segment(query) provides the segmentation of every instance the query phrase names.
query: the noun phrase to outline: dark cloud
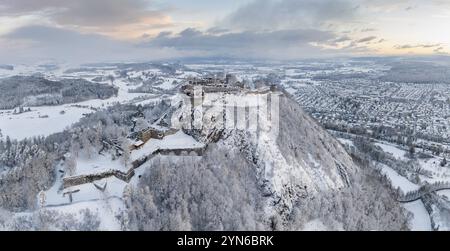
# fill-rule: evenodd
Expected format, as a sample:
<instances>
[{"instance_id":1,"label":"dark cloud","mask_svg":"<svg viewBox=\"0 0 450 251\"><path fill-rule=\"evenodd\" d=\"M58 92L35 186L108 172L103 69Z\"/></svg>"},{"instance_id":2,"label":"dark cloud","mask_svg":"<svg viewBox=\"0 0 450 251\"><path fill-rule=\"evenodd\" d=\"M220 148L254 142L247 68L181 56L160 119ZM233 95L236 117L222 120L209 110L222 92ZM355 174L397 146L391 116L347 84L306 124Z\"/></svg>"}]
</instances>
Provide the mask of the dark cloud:
<instances>
[{"instance_id":1,"label":"dark cloud","mask_svg":"<svg viewBox=\"0 0 450 251\"><path fill-rule=\"evenodd\" d=\"M378 38L375 36L368 36L370 37L365 37L356 41L358 43L366 43L374 40Z\"/></svg>"},{"instance_id":2,"label":"dark cloud","mask_svg":"<svg viewBox=\"0 0 450 251\"><path fill-rule=\"evenodd\" d=\"M183 38L193 38L198 37L203 35L204 34L200 31L194 28L187 28L179 33L179 36Z\"/></svg>"},{"instance_id":3,"label":"dark cloud","mask_svg":"<svg viewBox=\"0 0 450 251\"><path fill-rule=\"evenodd\" d=\"M316 43L328 47L335 47L334 52L343 51L350 53L356 51L360 52L366 49L369 54L371 50L364 46L375 41L378 37L370 36L357 40L349 36L354 33L375 31L375 29L369 28L363 29L357 28L352 32L342 32L342 30L357 23L363 22L365 17L362 14L361 9L366 0L255 0L237 10L226 17L218 26L241 31L257 31L266 33L277 31L295 30L299 28L313 30L326 31L335 37L322 41ZM287 46L284 43L280 42L279 47ZM310 46L306 42L303 46ZM342 34L345 36L339 36L335 34ZM344 49L336 49L344 46Z\"/></svg>"},{"instance_id":4,"label":"dark cloud","mask_svg":"<svg viewBox=\"0 0 450 251\"><path fill-rule=\"evenodd\" d=\"M393 47L396 49L401 49L399 50L405 49L422 48L432 48L439 47L442 45L440 44L420 44L414 45L407 44L403 45L397 45Z\"/></svg>"},{"instance_id":5,"label":"dark cloud","mask_svg":"<svg viewBox=\"0 0 450 251\"><path fill-rule=\"evenodd\" d=\"M340 37L336 38L338 39L333 40L333 42L337 43L349 41L351 40L351 38L347 36L344 36Z\"/></svg>"},{"instance_id":6,"label":"dark cloud","mask_svg":"<svg viewBox=\"0 0 450 251\"><path fill-rule=\"evenodd\" d=\"M213 28L209 28L207 31L207 33L214 34L220 34L232 32L229 29L217 27L211 27Z\"/></svg>"},{"instance_id":7,"label":"dark cloud","mask_svg":"<svg viewBox=\"0 0 450 251\"><path fill-rule=\"evenodd\" d=\"M322 45L340 42L350 41L349 37L340 37L331 32L309 29L284 30L261 32L255 31L233 32L214 34L209 31L202 31L192 28L186 29L178 33L162 32L155 37L147 36L142 37L142 42L138 44L115 40L106 36L91 34L85 34L72 30L43 26L30 26L17 29L12 32L0 37L0 47L2 39L15 43L24 43L28 46L13 51L5 49L0 50L0 59L16 60L31 59L37 60L42 59L53 59L71 62L87 62L123 60L143 60L191 56L212 57L226 57L264 59L297 59L311 57L331 56L343 53L351 52L351 50L336 50L324 49Z\"/></svg>"},{"instance_id":8,"label":"dark cloud","mask_svg":"<svg viewBox=\"0 0 450 251\"><path fill-rule=\"evenodd\" d=\"M397 45L393 47L396 49L409 49L414 48L417 46L409 45Z\"/></svg>"},{"instance_id":9,"label":"dark cloud","mask_svg":"<svg viewBox=\"0 0 450 251\"><path fill-rule=\"evenodd\" d=\"M28 26L17 29L12 32L0 37L0 41L5 40L11 43L25 43L27 46L23 48L19 48L12 51L4 49L0 50L0 58L10 60L8 61L19 60L30 61L42 59L52 59L71 62L93 62L109 60L130 60L153 56L156 58L165 57L171 57L170 52L159 50L152 50L148 49L144 50L131 43L122 41L118 41L105 36L93 34L84 34L74 31L65 29L43 26Z\"/></svg>"},{"instance_id":10,"label":"dark cloud","mask_svg":"<svg viewBox=\"0 0 450 251\"><path fill-rule=\"evenodd\" d=\"M449 53L445 52L444 51L445 48L441 46L441 47L436 48L432 51L435 52L433 53L445 55L449 55Z\"/></svg>"},{"instance_id":11,"label":"dark cloud","mask_svg":"<svg viewBox=\"0 0 450 251\"><path fill-rule=\"evenodd\" d=\"M318 42L325 41L335 38L332 33L316 30L285 30L265 32L257 32L249 31L216 35L202 32L193 28L189 28L174 36L167 36L171 34L162 33L147 45L165 47L175 47L181 49L195 49L214 50L226 48L238 48L258 46L271 46L275 45L284 46L289 46L302 45L311 42Z\"/></svg>"},{"instance_id":12,"label":"dark cloud","mask_svg":"<svg viewBox=\"0 0 450 251\"><path fill-rule=\"evenodd\" d=\"M44 13L46 17L50 17L54 21L62 25L72 25L94 27L114 26L139 22L142 18L150 17L157 19L164 15L160 12L150 9L150 1L146 0L129 0L125 1L121 0L2 0L0 3L0 15L13 16L29 14Z\"/></svg>"},{"instance_id":13,"label":"dark cloud","mask_svg":"<svg viewBox=\"0 0 450 251\"><path fill-rule=\"evenodd\" d=\"M351 48L358 51L359 52L363 52L365 49L366 51L365 52L367 53L371 52L376 51L376 49L367 47L370 44L377 44L381 43L385 41L385 39L380 38L379 40L378 37L374 36L367 36L369 37L364 37L360 39L354 40L353 40L345 47L343 47L349 49Z\"/></svg>"},{"instance_id":14,"label":"dark cloud","mask_svg":"<svg viewBox=\"0 0 450 251\"><path fill-rule=\"evenodd\" d=\"M426 48L431 48L440 46L442 44L426 44L424 45L420 45L421 47Z\"/></svg>"},{"instance_id":15,"label":"dark cloud","mask_svg":"<svg viewBox=\"0 0 450 251\"><path fill-rule=\"evenodd\" d=\"M330 46L334 46L336 47L340 45L341 43L345 43L353 40L348 36L344 35L345 36L341 36L331 40L327 41L326 44Z\"/></svg>"},{"instance_id":16,"label":"dark cloud","mask_svg":"<svg viewBox=\"0 0 450 251\"><path fill-rule=\"evenodd\" d=\"M270 31L261 32L255 31L248 31L220 34L218 35L189 28L177 34L161 34L141 46L148 47L167 47L182 51L195 51L210 55L219 56L239 56L243 57L247 56L264 58L277 56L281 59L286 57L295 58L309 57L325 51L319 46L313 46L314 43L319 44L339 40L334 33L319 30L305 29ZM346 38L341 38L343 42Z\"/></svg>"}]
</instances>

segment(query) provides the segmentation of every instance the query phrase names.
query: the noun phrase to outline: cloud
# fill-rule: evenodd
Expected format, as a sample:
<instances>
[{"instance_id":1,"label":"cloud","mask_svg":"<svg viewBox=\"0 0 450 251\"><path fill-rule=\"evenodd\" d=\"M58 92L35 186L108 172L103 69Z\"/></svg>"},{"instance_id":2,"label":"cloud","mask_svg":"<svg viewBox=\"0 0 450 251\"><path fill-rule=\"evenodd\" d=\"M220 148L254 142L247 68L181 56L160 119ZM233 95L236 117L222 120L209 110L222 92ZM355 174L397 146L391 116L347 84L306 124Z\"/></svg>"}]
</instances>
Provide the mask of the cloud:
<instances>
[{"instance_id":1,"label":"cloud","mask_svg":"<svg viewBox=\"0 0 450 251\"><path fill-rule=\"evenodd\" d=\"M398 0L394 1L390 0L361 0L360 3L365 8L375 12L390 12L399 10L403 10L408 7L411 1L412 0ZM433 0L428 0L431 1Z\"/></svg>"},{"instance_id":2,"label":"cloud","mask_svg":"<svg viewBox=\"0 0 450 251\"><path fill-rule=\"evenodd\" d=\"M74 1L64 0L2 0L0 3L0 15L7 16L14 16L35 15L44 17L59 26L74 28L81 30L88 31L100 32L104 34L113 34L125 29L131 32L136 29L145 30L157 29L161 27L166 27L171 24L171 19L161 11L157 10L151 9L151 1L145 0L129 0L125 1L119 0L78 0Z\"/></svg>"},{"instance_id":3,"label":"cloud","mask_svg":"<svg viewBox=\"0 0 450 251\"><path fill-rule=\"evenodd\" d=\"M410 45L412 44L398 45L394 46L395 49L403 50L404 49L423 48L432 48L439 47L442 45L439 43L435 44L422 44Z\"/></svg>"},{"instance_id":4,"label":"cloud","mask_svg":"<svg viewBox=\"0 0 450 251\"><path fill-rule=\"evenodd\" d=\"M181 51L195 51L200 52L204 55L235 57L251 57L287 59L317 56L321 54L337 53L337 51L326 50L319 45L325 44L335 41L340 41L348 40L348 38L338 38L335 34L330 32L310 29L278 30L279 31L248 31L214 34L190 28L177 34L165 33L161 33L155 38L142 44L143 47L164 48L172 48Z\"/></svg>"},{"instance_id":5,"label":"cloud","mask_svg":"<svg viewBox=\"0 0 450 251\"><path fill-rule=\"evenodd\" d=\"M433 51L436 52L440 52L445 49L443 48L445 47L440 46L440 47L434 49Z\"/></svg>"},{"instance_id":6,"label":"cloud","mask_svg":"<svg viewBox=\"0 0 450 251\"><path fill-rule=\"evenodd\" d=\"M236 44L237 38L243 39L244 43L239 43L239 46L253 51L260 50L261 56L269 51L276 51L284 55L289 51L289 57L299 56L295 51L302 51L302 55L306 54L320 56L344 52L349 53L365 51L370 52L370 49L364 46L358 46L357 41L353 42L354 38L350 37L351 33L344 34L343 30L350 29L363 18L359 10L361 0L352 1L348 0L254 0L242 6L218 22L215 27L223 29L228 32L217 33L221 35L205 37L207 35L218 35L214 33L206 34L195 43L203 45L205 40L210 44L215 44L216 48L231 48L226 44L217 44L218 41L226 41L230 44ZM316 34L321 33L329 36L313 41L292 40L276 39L276 36L288 34L294 36L299 34L306 35L304 31L315 31ZM377 37L367 37L358 43L369 42ZM169 44L174 41L172 37L171 41L163 41ZM248 43L253 39L259 42ZM181 41L178 45L185 46ZM367 28L366 32L371 31ZM311 37L309 33L307 37Z\"/></svg>"},{"instance_id":7,"label":"cloud","mask_svg":"<svg viewBox=\"0 0 450 251\"><path fill-rule=\"evenodd\" d=\"M332 41L336 43L337 43L349 41L351 40L351 38L347 36L343 36L338 38L334 40Z\"/></svg>"},{"instance_id":8,"label":"cloud","mask_svg":"<svg viewBox=\"0 0 450 251\"><path fill-rule=\"evenodd\" d=\"M92 62L118 60L155 59L166 58L170 58L178 54L172 50L164 49L141 48L132 43L123 41L118 41L102 35L94 34L84 34L71 30L46 26L27 26L15 30L5 35L0 37L0 46L4 45L0 51L0 57L3 61L8 60L8 62L17 61L25 61L46 60L50 59L54 60L70 62ZM21 46L14 46L19 43Z\"/></svg>"},{"instance_id":9,"label":"cloud","mask_svg":"<svg viewBox=\"0 0 450 251\"><path fill-rule=\"evenodd\" d=\"M265 0L256 0L240 8L226 17L225 19L219 22L219 26L239 30L251 30L255 31L268 30L293 29L301 27L305 29L314 28L325 27L330 24L336 25L339 22L351 21L355 17L357 6L346 0L281 0L277 1Z\"/></svg>"},{"instance_id":10,"label":"cloud","mask_svg":"<svg viewBox=\"0 0 450 251\"><path fill-rule=\"evenodd\" d=\"M416 48L417 46L406 44L408 45L395 45L394 48L397 49L407 49Z\"/></svg>"},{"instance_id":11,"label":"cloud","mask_svg":"<svg viewBox=\"0 0 450 251\"><path fill-rule=\"evenodd\" d=\"M122 0L94 0L96 1L86 0L69 1L59 0L41 0L37 1L23 0L3 0L0 4L3 15L9 15L26 14L40 12L47 12L46 14L51 16L61 24L67 24L87 26L111 26L126 23L135 22L151 13L148 9L148 1L138 0L120 1Z\"/></svg>"},{"instance_id":12,"label":"cloud","mask_svg":"<svg viewBox=\"0 0 450 251\"><path fill-rule=\"evenodd\" d=\"M29 62L43 60L52 60L75 63L82 63L104 61L151 60L190 57L232 57L242 59L296 59L340 55L362 50L361 48L331 49L324 46L329 44L351 41L350 37L338 36L332 32L309 29L281 30L277 31L249 31L217 33L189 28L178 33L168 32L161 32L155 37L143 36L140 43L135 43L116 40L106 36L95 34L87 34L72 30L47 26L29 26L19 28L5 35L0 37L0 58L4 63L19 62Z\"/></svg>"},{"instance_id":13,"label":"cloud","mask_svg":"<svg viewBox=\"0 0 450 251\"><path fill-rule=\"evenodd\" d=\"M426 44L424 45L420 45L420 47L427 48L431 48L440 46L442 44Z\"/></svg>"},{"instance_id":14,"label":"cloud","mask_svg":"<svg viewBox=\"0 0 450 251\"><path fill-rule=\"evenodd\" d=\"M162 33L148 44L150 46L173 47L181 49L196 49L213 50L261 46L269 46L273 45L288 46L296 46L305 44L312 42L326 41L334 38L333 33L315 30L304 30L300 29L294 30L286 30L263 32L248 31L215 35L203 32L192 28L188 28L173 36L167 33Z\"/></svg>"},{"instance_id":15,"label":"cloud","mask_svg":"<svg viewBox=\"0 0 450 251\"><path fill-rule=\"evenodd\" d=\"M358 43L366 43L374 40L378 38L375 36L368 36L370 37L365 37L356 41Z\"/></svg>"},{"instance_id":16,"label":"cloud","mask_svg":"<svg viewBox=\"0 0 450 251\"><path fill-rule=\"evenodd\" d=\"M212 27L207 30L207 33L214 34L220 34L227 33L231 32L231 30L224 28L216 27Z\"/></svg>"},{"instance_id":17,"label":"cloud","mask_svg":"<svg viewBox=\"0 0 450 251\"><path fill-rule=\"evenodd\" d=\"M214 23L209 23L208 18L188 15L181 9L176 12L171 12L160 7L172 5L163 4L158 0L79 0L75 1L63 0L0 0L0 16L9 21L0 28L0 34L10 33L0 38L0 58L13 58L18 55L24 58L48 56L78 60L105 59L116 58L120 60L149 57L156 58L192 55L197 56L222 56L282 59L290 59L359 53L373 54L375 46L380 50L387 49L377 45L384 42L383 35L383 13L391 11L404 11L409 6L415 6L416 0L401 0L393 2L389 0L246 0L244 4ZM414 40L407 44L395 46L398 50L416 48L428 48L441 51L438 47L447 41L435 41L442 44L418 44ZM431 0L431 4L444 3L446 0ZM166 13L177 15L173 21ZM180 0L171 3L176 6ZM21 16L24 22L17 22ZM404 18L396 15L396 19ZM195 28L183 29L191 26ZM368 32L378 31L373 34Z\"/></svg>"}]
</instances>

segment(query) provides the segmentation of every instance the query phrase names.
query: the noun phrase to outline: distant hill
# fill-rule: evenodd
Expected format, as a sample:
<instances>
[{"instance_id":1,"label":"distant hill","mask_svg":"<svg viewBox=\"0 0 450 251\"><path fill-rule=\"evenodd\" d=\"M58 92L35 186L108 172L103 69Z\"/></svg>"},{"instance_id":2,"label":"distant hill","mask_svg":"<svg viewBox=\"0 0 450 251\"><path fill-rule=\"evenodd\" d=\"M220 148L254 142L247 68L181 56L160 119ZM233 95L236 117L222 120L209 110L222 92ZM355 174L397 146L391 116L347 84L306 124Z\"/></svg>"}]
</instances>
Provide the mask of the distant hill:
<instances>
[{"instance_id":1,"label":"distant hill","mask_svg":"<svg viewBox=\"0 0 450 251\"><path fill-rule=\"evenodd\" d=\"M421 83L425 84L430 83L450 83L450 67L447 66L421 62L405 62L399 63L392 64L392 68L383 76L381 78L382 81L398 82L409 83Z\"/></svg>"},{"instance_id":2,"label":"distant hill","mask_svg":"<svg viewBox=\"0 0 450 251\"><path fill-rule=\"evenodd\" d=\"M0 64L0 69L7 70L14 70L14 66L10 65L4 65Z\"/></svg>"},{"instance_id":3,"label":"distant hill","mask_svg":"<svg viewBox=\"0 0 450 251\"><path fill-rule=\"evenodd\" d=\"M57 81L49 80L41 76L14 76L0 80L0 109L12 109L21 106L32 106L55 105L79 102L94 99L106 99L117 94L118 90L111 86L103 84L89 82L89 81L81 79L64 79Z\"/></svg>"}]
</instances>

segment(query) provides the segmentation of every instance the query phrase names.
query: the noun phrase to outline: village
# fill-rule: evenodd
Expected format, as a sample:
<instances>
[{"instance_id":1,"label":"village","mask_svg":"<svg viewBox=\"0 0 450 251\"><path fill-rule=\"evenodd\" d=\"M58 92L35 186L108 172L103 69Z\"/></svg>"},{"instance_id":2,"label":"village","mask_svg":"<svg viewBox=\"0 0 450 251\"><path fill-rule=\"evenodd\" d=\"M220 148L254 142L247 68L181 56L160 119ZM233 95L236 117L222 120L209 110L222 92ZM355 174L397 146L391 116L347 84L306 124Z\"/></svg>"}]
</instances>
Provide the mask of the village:
<instances>
[{"instance_id":1,"label":"village","mask_svg":"<svg viewBox=\"0 0 450 251\"><path fill-rule=\"evenodd\" d=\"M450 98L450 88L448 84L425 84L395 83L363 79L348 79L337 81L323 81L313 84L308 84L297 87L295 94L297 101L304 106L307 111L328 129L338 131L353 133L359 135L364 135L402 145L406 148L413 147L423 149L432 154L449 156L450 152ZM348 89L350 85L354 86Z\"/></svg>"}]
</instances>

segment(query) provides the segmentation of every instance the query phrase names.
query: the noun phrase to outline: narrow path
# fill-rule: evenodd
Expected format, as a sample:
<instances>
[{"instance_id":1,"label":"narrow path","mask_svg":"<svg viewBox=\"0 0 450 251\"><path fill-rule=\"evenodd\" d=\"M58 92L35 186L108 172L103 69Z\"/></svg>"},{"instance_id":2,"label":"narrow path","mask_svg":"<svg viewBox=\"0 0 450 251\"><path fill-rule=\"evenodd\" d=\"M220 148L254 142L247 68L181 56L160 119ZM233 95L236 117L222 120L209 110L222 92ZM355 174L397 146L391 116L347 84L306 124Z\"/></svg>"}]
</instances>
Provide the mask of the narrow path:
<instances>
[{"instance_id":1,"label":"narrow path","mask_svg":"<svg viewBox=\"0 0 450 251\"><path fill-rule=\"evenodd\" d=\"M418 190L409 192L404 195L400 196L397 200L400 202L405 203L412 202L420 199L425 195L438 191L445 190L450 190L450 183L448 182L437 182L439 183L427 184L419 188Z\"/></svg>"},{"instance_id":2,"label":"narrow path","mask_svg":"<svg viewBox=\"0 0 450 251\"><path fill-rule=\"evenodd\" d=\"M74 202L69 202L65 203L55 204L45 205L44 208L51 208L63 206L72 205L80 203L88 202L101 201L112 199L117 199L122 201L123 200L121 197L112 195L114 196L109 196L104 198L96 199L83 200Z\"/></svg>"}]
</instances>

